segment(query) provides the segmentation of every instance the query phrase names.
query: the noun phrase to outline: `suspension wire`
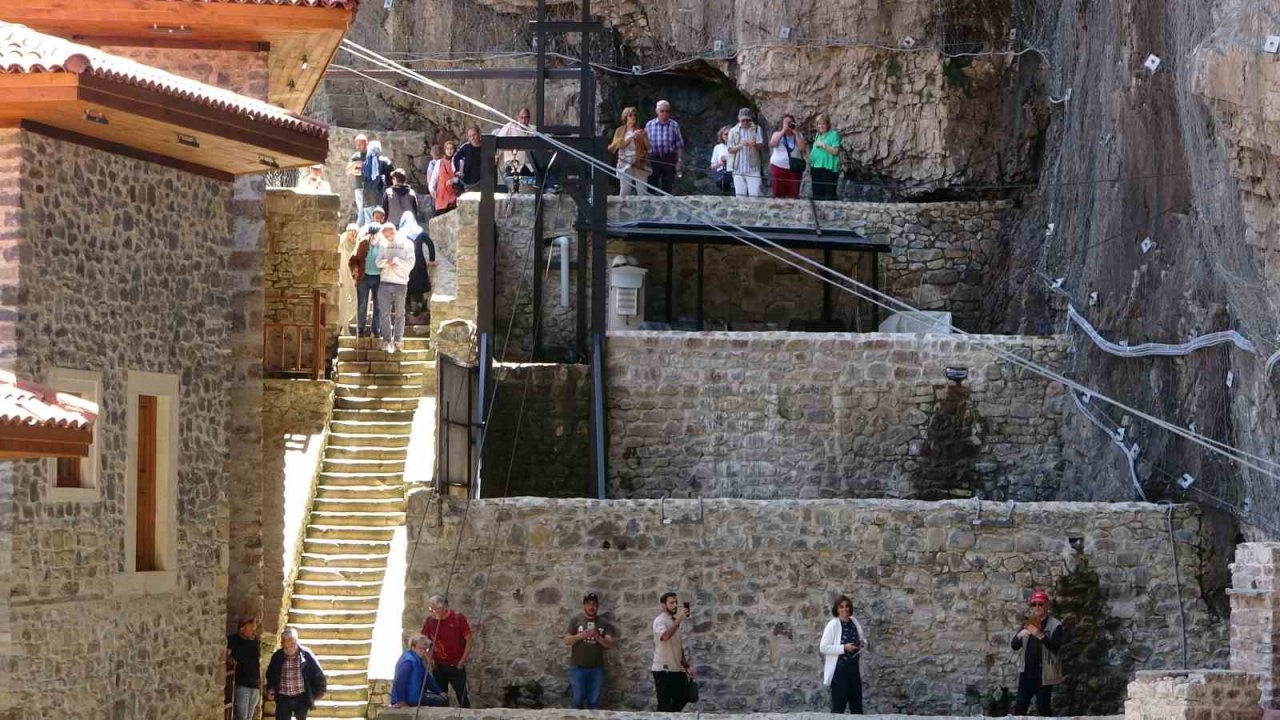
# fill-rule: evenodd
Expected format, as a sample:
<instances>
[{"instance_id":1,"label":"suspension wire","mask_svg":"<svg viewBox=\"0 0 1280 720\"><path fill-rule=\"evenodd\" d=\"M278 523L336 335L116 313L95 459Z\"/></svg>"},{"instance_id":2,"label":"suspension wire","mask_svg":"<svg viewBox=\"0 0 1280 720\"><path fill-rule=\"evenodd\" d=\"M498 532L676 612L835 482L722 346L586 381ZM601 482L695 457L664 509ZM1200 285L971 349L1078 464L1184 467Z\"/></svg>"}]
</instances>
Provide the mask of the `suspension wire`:
<instances>
[{"instance_id":1,"label":"suspension wire","mask_svg":"<svg viewBox=\"0 0 1280 720\"><path fill-rule=\"evenodd\" d=\"M1280 469L1280 463L1212 439L1130 406L1090 388L1059 373L1001 348L992 340L984 336L972 334L936 319L929 318L910 304L888 295L752 232L734 223L723 221L719 225L714 217L678 197L640 181L656 195L669 198L688 209L705 224L796 269L862 299L892 311L903 312L939 329L945 328L971 339L989 352L1008 362L1129 412L1170 432L1190 440L1243 466L1255 470L1272 479L1280 480L1280 472L1263 466ZM495 108L387 59L349 40L342 40L342 48L350 53L458 98L509 122L516 122ZM532 135L594 167L613 173L611 166L533 128L523 127ZM785 259L783 255L788 255L825 273L816 272ZM744 235L776 249L781 255L764 248L747 239ZM725 228L743 233L738 235Z\"/></svg>"}]
</instances>

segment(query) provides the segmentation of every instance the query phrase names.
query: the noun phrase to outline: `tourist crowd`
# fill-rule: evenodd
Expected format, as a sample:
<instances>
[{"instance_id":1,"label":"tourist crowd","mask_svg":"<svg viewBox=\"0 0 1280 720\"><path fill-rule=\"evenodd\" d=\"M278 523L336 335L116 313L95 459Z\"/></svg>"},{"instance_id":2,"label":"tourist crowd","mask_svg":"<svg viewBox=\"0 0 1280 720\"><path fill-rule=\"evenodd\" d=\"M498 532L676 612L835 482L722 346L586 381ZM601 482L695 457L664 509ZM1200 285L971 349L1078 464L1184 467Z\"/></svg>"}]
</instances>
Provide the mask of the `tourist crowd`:
<instances>
[{"instance_id":1,"label":"tourist crowd","mask_svg":"<svg viewBox=\"0 0 1280 720\"><path fill-rule=\"evenodd\" d=\"M389 701L392 707L447 706L450 689L458 706L468 709L467 665L475 646L474 632L466 616L450 607L446 597L436 594L428 599L428 614L419 633L412 636L396 665ZM1027 618L1011 640L1018 672L1013 715L1025 715L1033 699L1040 717L1051 716L1051 688L1064 680L1061 650L1064 640L1064 626L1049 613L1049 596L1043 589L1032 592ZM853 613L853 602L847 595L839 595L831 607L832 618L825 626L817 647L822 660L822 682L830 690L830 713L862 714L867 667L860 659L870 646L865 630ZM687 652L682 631L692 614L689 602L680 603L677 593L668 591L659 597L660 610L649 627L653 645L651 669L658 712L681 712L688 703L699 701L697 676ZM601 615L599 594L588 592L582 598L582 610L567 618L561 639L569 654L570 705L576 709L599 709L605 678L605 652L614 648L621 636L614 624ZM288 626L281 634L281 647L271 658L266 674L266 698L276 700L276 717L306 719L307 712L326 691L326 678L315 656L300 643L296 630ZM259 700L259 648L254 619L245 617L227 641L228 655L236 660L235 720L250 720Z\"/></svg>"}]
</instances>

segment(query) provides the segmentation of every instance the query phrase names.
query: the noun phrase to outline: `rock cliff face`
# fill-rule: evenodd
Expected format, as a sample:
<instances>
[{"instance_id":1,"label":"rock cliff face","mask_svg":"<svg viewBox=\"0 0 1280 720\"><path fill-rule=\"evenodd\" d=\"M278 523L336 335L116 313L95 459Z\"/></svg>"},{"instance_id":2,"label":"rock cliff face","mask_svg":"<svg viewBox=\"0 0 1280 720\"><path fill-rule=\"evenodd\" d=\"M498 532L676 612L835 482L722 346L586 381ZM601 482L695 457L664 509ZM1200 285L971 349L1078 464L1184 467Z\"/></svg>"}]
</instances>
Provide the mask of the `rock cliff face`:
<instances>
[{"instance_id":1,"label":"rock cliff face","mask_svg":"<svg viewBox=\"0 0 1280 720\"><path fill-rule=\"evenodd\" d=\"M599 110L604 130L624 105L636 105L647 118L656 99L669 97L703 165L718 126L732 122L736 106L754 107L768 127L792 111L808 126L817 112L829 112L843 136L845 198L903 200L1004 198L1015 202L997 252L1003 266L986 293L981 329L1039 335L1067 330L1066 297L1047 291L1053 277L1099 330L1111 340L1177 342L1205 333L1235 328L1257 344L1258 354L1216 348L1180 358L1115 359L1082 340L1068 363L1067 374L1141 409L1257 455L1280 457L1279 369L1268 378L1264 360L1279 347L1280 320L1273 291L1280 279L1280 238L1274 199L1280 190L1280 60L1261 49L1267 34L1280 34L1280 0L765 0L600 0L592 10L616 30L614 48L599 58L623 68L636 64L665 71L640 76L600 72ZM1105 423L1126 425L1127 440L1140 446L1138 474L1148 497L1185 499L1235 508L1249 533L1274 535L1280 522L1278 485L1115 408L1105 408ZM353 39L394 53L529 50L526 0L452 0L448 3L398 0L388 12L379 2L362 5ZM1135 495L1126 462L1113 442L1067 405L1064 498L1126 501ZM458 132L465 121L436 108L415 105L387 90L335 79L316 101L339 124L366 127L417 127L430 134ZM532 100L532 84L451 83L500 107L513 108ZM558 83L550 92L554 117L574 107L575 89ZM1198 478L1191 492L1173 482L1185 472ZM555 5L558 18L577 13L577 5ZM502 57L489 63L531 63L529 57ZM1152 53L1162 60L1153 73L1142 66ZM1155 245L1144 253L1139 244L1149 236Z\"/></svg>"}]
</instances>

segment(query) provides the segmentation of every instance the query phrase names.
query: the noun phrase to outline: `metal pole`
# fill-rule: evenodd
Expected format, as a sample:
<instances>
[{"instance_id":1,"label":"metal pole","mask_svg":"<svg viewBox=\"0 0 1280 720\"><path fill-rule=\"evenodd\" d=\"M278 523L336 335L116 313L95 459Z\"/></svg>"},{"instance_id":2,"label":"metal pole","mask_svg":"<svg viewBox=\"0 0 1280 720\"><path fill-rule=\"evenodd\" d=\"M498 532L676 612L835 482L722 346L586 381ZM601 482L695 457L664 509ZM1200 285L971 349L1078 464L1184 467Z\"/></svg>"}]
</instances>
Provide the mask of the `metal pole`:
<instances>
[{"instance_id":1,"label":"metal pole","mask_svg":"<svg viewBox=\"0 0 1280 720\"><path fill-rule=\"evenodd\" d=\"M822 321L829 324L832 318L833 302L832 292L833 288L832 284L828 282L823 282L823 298ZM826 269L830 269L833 262L833 252L829 249L824 249L823 254L823 264Z\"/></svg>"},{"instance_id":2,"label":"metal pole","mask_svg":"<svg viewBox=\"0 0 1280 720\"><path fill-rule=\"evenodd\" d=\"M593 246L591 256L592 263L591 290L593 336L592 347L592 373L593 455L596 485L596 498L606 499L607 467L607 428L605 375L606 345L607 222L609 177L597 167L592 171L591 213ZM605 156L605 142L603 137L595 136L594 156L600 158Z\"/></svg>"},{"instance_id":3,"label":"metal pole","mask_svg":"<svg viewBox=\"0 0 1280 720\"><path fill-rule=\"evenodd\" d=\"M705 244L700 242L697 246L697 273L696 296L697 310L696 314L697 320L697 329L702 332L705 328L704 305L704 283L705 261L704 253L705 249Z\"/></svg>"}]
</instances>

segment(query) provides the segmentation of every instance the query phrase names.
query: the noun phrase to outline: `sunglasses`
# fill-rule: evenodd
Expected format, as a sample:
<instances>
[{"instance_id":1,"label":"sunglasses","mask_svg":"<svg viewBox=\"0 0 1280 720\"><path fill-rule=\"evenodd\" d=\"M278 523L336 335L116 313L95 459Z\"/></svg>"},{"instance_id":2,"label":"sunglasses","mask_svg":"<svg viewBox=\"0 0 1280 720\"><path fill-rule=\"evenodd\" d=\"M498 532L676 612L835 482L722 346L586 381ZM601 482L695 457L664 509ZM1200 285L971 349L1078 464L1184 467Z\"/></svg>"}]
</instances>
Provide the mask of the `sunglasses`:
<instances>
[{"instance_id":1,"label":"sunglasses","mask_svg":"<svg viewBox=\"0 0 1280 720\"><path fill-rule=\"evenodd\" d=\"M1047 605L1048 604L1044 602L1040 602L1036 601L1038 602L1033 602L1032 601L1031 606L1036 607L1042 607Z\"/></svg>"}]
</instances>

